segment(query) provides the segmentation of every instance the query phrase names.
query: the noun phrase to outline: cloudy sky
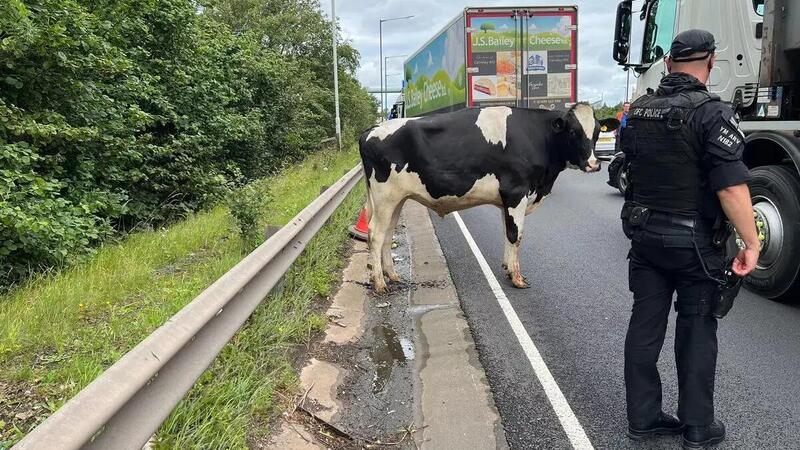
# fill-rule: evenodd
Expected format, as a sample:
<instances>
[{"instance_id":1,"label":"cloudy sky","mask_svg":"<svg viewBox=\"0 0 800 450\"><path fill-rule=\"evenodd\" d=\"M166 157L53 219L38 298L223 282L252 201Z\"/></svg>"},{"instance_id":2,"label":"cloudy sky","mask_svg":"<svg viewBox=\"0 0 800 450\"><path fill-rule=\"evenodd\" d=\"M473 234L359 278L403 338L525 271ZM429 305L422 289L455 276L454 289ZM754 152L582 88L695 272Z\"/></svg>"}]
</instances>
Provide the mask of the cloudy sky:
<instances>
[{"instance_id":1,"label":"cloudy sky","mask_svg":"<svg viewBox=\"0 0 800 450\"><path fill-rule=\"evenodd\" d=\"M608 0L530 0L526 1L508 0L480 0L472 2L457 0L338 0L336 6L341 28L345 38L351 41L361 54L361 67L357 75L364 85L376 88L380 87L379 64L379 19L410 15L415 15L412 19L383 23L383 46L384 56L411 54L435 34L466 6L578 5L579 16L578 21L579 53L578 57L579 101L598 101L603 97L608 105L624 99L626 75L611 57L616 6L616 2ZM402 63L405 58L395 58L388 61L388 75L402 73ZM389 87L400 87L402 75L389 77ZM324 10L330 15L330 0L320 0Z\"/></svg>"}]
</instances>

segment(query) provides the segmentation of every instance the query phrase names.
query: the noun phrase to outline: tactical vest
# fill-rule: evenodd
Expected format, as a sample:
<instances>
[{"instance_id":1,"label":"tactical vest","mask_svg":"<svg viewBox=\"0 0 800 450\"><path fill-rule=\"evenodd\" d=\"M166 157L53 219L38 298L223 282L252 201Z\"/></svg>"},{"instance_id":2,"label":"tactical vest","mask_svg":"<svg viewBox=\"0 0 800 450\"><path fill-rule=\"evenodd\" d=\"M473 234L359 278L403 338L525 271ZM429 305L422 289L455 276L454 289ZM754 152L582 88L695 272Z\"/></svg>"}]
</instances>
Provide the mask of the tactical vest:
<instances>
[{"instance_id":1,"label":"tactical vest","mask_svg":"<svg viewBox=\"0 0 800 450\"><path fill-rule=\"evenodd\" d=\"M666 96L646 95L636 100L630 107L627 125L622 131L621 144L626 157L629 161L628 169L630 188L626 198L635 204L656 211L682 216L707 216L703 211L704 192L707 182L700 165L702 152L701 141L694 133L690 124L695 111L702 105L710 101L718 101L719 97L712 95L705 91L689 91Z\"/></svg>"}]
</instances>

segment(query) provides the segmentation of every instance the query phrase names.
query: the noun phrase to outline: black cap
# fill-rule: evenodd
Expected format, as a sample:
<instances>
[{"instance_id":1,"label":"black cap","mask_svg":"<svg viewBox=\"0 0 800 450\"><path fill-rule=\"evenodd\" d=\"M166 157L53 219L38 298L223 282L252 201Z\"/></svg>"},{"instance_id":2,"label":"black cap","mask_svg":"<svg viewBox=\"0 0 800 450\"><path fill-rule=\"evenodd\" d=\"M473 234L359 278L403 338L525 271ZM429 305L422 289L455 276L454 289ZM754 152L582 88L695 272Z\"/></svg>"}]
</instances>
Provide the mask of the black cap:
<instances>
[{"instance_id":1,"label":"black cap","mask_svg":"<svg viewBox=\"0 0 800 450\"><path fill-rule=\"evenodd\" d=\"M679 33L674 39L671 45L670 52L671 59L676 62L686 62L704 59L716 50L714 35L707 31L698 29L693 29ZM706 52L703 56L692 56L699 52Z\"/></svg>"}]
</instances>

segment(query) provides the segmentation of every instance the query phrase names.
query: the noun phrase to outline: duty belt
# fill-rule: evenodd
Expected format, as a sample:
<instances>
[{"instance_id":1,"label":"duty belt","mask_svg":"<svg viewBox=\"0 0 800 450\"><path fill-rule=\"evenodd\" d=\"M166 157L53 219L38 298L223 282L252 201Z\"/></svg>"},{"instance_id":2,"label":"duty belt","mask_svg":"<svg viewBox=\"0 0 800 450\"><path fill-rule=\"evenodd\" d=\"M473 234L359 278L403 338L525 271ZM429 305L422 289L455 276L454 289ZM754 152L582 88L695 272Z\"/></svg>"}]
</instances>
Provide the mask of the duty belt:
<instances>
[{"instance_id":1,"label":"duty belt","mask_svg":"<svg viewBox=\"0 0 800 450\"><path fill-rule=\"evenodd\" d=\"M652 211L641 226L641 231L636 240L648 244L676 248L694 248L696 242L698 243L711 240L712 231L700 219Z\"/></svg>"},{"instance_id":2,"label":"duty belt","mask_svg":"<svg viewBox=\"0 0 800 450\"><path fill-rule=\"evenodd\" d=\"M679 227L698 230L698 221L693 218L679 216L656 212L652 212L647 223L657 226L671 227L673 230L676 226Z\"/></svg>"}]
</instances>

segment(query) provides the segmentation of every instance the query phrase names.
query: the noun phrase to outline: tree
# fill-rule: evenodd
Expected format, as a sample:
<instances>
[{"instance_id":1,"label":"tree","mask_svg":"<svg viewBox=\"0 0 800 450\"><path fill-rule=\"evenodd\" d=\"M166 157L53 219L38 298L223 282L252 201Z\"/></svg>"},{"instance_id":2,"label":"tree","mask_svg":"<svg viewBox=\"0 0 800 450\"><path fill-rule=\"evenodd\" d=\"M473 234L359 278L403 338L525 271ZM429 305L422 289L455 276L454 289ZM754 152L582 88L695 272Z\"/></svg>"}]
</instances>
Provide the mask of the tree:
<instances>
[{"instance_id":1,"label":"tree","mask_svg":"<svg viewBox=\"0 0 800 450\"><path fill-rule=\"evenodd\" d=\"M624 103L620 102L614 105L606 105L605 103L601 106L595 108L595 114L598 119L603 119L607 118L616 117L616 114L620 111L622 111L623 104Z\"/></svg>"},{"instance_id":2,"label":"tree","mask_svg":"<svg viewBox=\"0 0 800 450\"><path fill-rule=\"evenodd\" d=\"M220 0L202 9L184 0L12 0L0 3L0 249L0 287L19 280L34 269L57 266L70 262L116 231L167 223L224 197L230 189L263 176L317 148L322 139L333 135L331 29L316 0ZM340 73L344 126L350 139L376 120L375 100L355 80L360 54L346 41L340 47Z\"/></svg>"},{"instance_id":3,"label":"tree","mask_svg":"<svg viewBox=\"0 0 800 450\"><path fill-rule=\"evenodd\" d=\"M490 30L495 30L496 28L493 22L484 22L479 28L485 32L487 32Z\"/></svg>"}]
</instances>

